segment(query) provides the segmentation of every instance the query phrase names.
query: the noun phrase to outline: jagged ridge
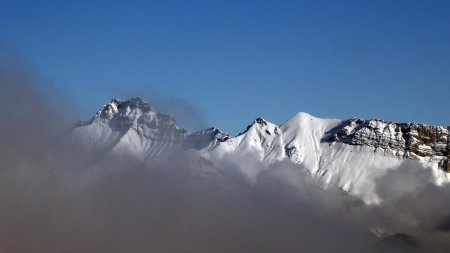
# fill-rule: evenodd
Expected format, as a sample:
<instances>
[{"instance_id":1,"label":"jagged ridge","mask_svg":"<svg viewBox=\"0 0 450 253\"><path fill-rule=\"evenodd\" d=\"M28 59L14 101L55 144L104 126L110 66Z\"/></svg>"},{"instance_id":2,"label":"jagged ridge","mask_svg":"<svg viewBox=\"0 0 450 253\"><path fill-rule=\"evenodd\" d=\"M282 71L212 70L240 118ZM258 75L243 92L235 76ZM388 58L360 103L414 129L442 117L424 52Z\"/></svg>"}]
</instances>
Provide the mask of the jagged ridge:
<instances>
[{"instance_id":1,"label":"jagged ridge","mask_svg":"<svg viewBox=\"0 0 450 253\"><path fill-rule=\"evenodd\" d=\"M142 155L147 159L152 158L166 149L171 147L175 144L200 149L216 141L222 141L227 139L229 135L216 128L210 128L191 133L185 129L178 126L175 118L173 115L157 112L151 107L147 101L139 97L135 97L127 100L113 99L107 104L97 111L93 118L85 122L79 122L72 131L72 135L85 140L84 143L98 150L113 150L119 148L126 148L127 145L133 147Z\"/></svg>"},{"instance_id":2,"label":"jagged ridge","mask_svg":"<svg viewBox=\"0 0 450 253\"><path fill-rule=\"evenodd\" d=\"M315 178L322 182L324 186L335 185L348 192L362 198L367 203L376 203L380 201L375 192L375 179L384 174L387 170L397 168L407 159L431 169L437 184L449 183L450 175L444 172L449 170L449 127L429 126L421 124L388 122L376 119L366 120L355 118L349 120L327 119L316 118L306 113L299 113L280 125L276 125L262 118L255 119L244 132L233 138L218 129L213 127L191 133L177 125L175 117L154 111L147 102L140 97L127 100L114 99L99 110L91 120L79 124L70 132L73 137L84 142L88 150L99 151L106 156L103 161L108 160L107 156L125 152L131 153L144 161L152 161L176 145L199 157L192 161L204 161L192 165L193 168L210 172L222 167L226 168L228 163L233 162L242 167L243 173L255 181L259 172L277 162L287 160L300 169L305 170ZM219 165L224 161L224 166Z\"/></svg>"},{"instance_id":3,"label":"jagged ridge","mask_svg":"<svg viewBox=\"0 0 450 253\"><path fill-rule=\"evenodd\" d=\"M423 125L425 124L387 122L379 119L365 120L358 118L353 118L332 129L324 139L324 141L333 142L339 142L354 145L364 145L374 147L376 152L380 152L394 155L399 157L417 160L421 157L428 157L432 156L436 157L439 161L441 168L447 171L450 171L450 165L448 162L450 158L450 142L449 133L450 127Z\"/></svg>"}]
</instances>

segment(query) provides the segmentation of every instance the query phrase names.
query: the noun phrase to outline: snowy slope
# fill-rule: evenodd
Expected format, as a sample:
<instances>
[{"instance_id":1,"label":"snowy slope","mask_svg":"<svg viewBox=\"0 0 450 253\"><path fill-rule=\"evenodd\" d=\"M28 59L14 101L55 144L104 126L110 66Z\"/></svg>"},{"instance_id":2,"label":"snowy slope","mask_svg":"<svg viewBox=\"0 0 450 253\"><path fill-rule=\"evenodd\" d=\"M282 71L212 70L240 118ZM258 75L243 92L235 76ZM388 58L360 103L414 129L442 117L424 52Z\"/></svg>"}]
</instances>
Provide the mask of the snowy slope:
<instances>
[{"instance_id":1,"label":"snowy slope","mask_svg":"<svg viewBox=\"0 0 450 253\"><path fill-rule=\"evenodd\" d=\"M347 121L332 119L320 119L305 113L298 113L286 122L278 126L260 118L256 119L245 132L234 138L221 142L202 150L202 155L207 159L216 163L227 163L231 160L240 159L245 161L241 163L235 162L241 165L244 172L251 180L255 180L258 173L277 161L288 160L298 165L300 169L304 169L321 183L324 187L337 186L353 195L361 198L367 203L376 203L381 201L375 193L375 180L383 175L390 169L394 169L401 165L408 157L398 156L399 151L387 152L383 149L363 143L359 145L352 145L331 139L332 135L338 128L347 126ZM414 161L433 171L436 183L441 184L450 180L449 174L444 171L440 165L443 157L431 155L422 157L414 157ZM248 157L254 159L249 165Z\"/></svg>"},{"instance_id":2,"label":"snowy slope","mask_svg":"<svg viewBox=\"0 0 450 253\"><path fill-rule=\"evenodd\" d=\"M230 165L237 167L251 180L256 180L259 173L278 162L287 161L300 170L304 170L324 187L338 187L347 192L362 199L367 203L376 203L381 201L375 193L376 179L382 176L389 170L397 168L406 161L422 165L433 172L436 184L449 183L450 175L447 171L449 166L450 148L449 127L429 126L411 123L394 123L375 119L368 121L356 118L345 120L316 118L306 113L298 113L279 126L259 117L242 133L232 138L216 128L210 128L191 133L177 126L175 118L170 115L157 112L142 98L133 98L125 101L114 99L99 110L91 120L80 123L70 131L72 139L80 140L86 148L86 152L101 154L104 161L117 154L131 154L142 161L147 162L157 159L162 154L180 156L179 152L173 152L172 148L176 146L195 157L188 162L189 166L203 173L215 174L218 168L225 168Z\"/></svg>"},{"instance_id":3,"label":"snowy slope","mask_svg":"<svg viewBox=\"0 0 450 253\"><path fill-rule=\"evenodd\" d=\"M99 110L92 119L86 122L81 122L69 132L71 136L74 140L81 141L86 148L86 152L96 152L106 154L121 154L125 153L130 154L145 161L148 161L156 158L174 146L183 146L201 148L206 146L213 142L226 137L228 135L215 128L211 128L196 132L190 133L177 125L176 120L172 115L157 112L143 99L138 97L123 101L119 99L114 99Z\"/></svg>"}]
</instances>

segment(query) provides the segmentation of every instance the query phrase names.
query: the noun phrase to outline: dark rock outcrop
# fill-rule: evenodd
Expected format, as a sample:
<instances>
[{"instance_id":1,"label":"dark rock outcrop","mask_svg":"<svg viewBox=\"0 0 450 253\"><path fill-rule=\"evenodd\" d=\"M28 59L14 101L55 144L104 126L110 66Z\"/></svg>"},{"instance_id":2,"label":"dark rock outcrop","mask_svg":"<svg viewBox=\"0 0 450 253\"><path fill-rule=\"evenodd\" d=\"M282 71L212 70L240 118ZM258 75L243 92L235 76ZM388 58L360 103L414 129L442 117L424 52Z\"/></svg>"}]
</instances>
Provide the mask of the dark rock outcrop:
<instances>
[{"instance_id":1,"label":"dark rock outcrop","mask_svg":"<svg viewBox=\"0 0 450 253\"><path fill-rule=\"evenodd\" d=\"M431 157L438 160L441 167L446 171L450 171L449 158L450 160L450 139L449 134L450 130L450 126L431 126L422 124L410 123L401 123L389 122L379 119L365 120L357 118L352 118L328 132L323 141L330 142L339 142L352 145L363 145L373 147L375 151L400 157L405 158L418 160L422 157Z\"/></svg>"}]
</instances>

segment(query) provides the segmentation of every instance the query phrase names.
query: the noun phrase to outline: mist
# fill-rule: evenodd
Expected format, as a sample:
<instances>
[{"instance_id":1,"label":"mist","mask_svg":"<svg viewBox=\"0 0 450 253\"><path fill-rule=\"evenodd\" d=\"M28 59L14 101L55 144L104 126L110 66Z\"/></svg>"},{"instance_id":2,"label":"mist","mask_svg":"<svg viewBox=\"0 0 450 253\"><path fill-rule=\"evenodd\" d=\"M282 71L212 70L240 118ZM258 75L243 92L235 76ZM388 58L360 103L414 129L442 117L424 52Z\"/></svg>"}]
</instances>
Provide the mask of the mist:
<instances>
[{"instance_id":1,"label":"mist","mask_svg":"<svg viewBox=\"0 0 450 253\"><path fill-rule=\"evenodd\" d=\"M210 127L209 122L206 120L205 113L200 106L176 96L163 95L162 93L151 88L152 84L147 82L146 88L129 88L126 83L116 82L108 82L101 86L100 87L100 91L110 97L104 99L119 98L127 98L139 96L140 97L149 98L150 104L156 111L161 112L168 113L176 117L178 125L190 131L194 131L208 127Z\"/></svg>"},{"instance_id":2,"label":"mist","mask_svg":"<svg viewBox=\"0 0 450 253\"><path fill-rule=\"evenodd\" d=\"M188 167L190 154L169 153L157 162L151 164L138 162L125 154L102 165L105 170L101 172L93 169L96 154L86 154L81 143L66 142L64 133L71 118L53 105L47 88L52 86L30 63L3 50L0 54L0 118L0 204L0 252L24 252L219 252L447 252L450 246L449 219L450 199L448 186L436 186L432 184L430 171L408 162L378 179L377 193L385 200L380 205L368 206L337 188L322 189L303 169L286 162L281 162L262 170L251 160L247 163L226 163L217 168L218 176L196 175L195 168ZM374 229L384 237L377 237ZM198 114L188 109L188 114ZM64 105L71 106L68 100Z\"/></svg>"}]
</instances>

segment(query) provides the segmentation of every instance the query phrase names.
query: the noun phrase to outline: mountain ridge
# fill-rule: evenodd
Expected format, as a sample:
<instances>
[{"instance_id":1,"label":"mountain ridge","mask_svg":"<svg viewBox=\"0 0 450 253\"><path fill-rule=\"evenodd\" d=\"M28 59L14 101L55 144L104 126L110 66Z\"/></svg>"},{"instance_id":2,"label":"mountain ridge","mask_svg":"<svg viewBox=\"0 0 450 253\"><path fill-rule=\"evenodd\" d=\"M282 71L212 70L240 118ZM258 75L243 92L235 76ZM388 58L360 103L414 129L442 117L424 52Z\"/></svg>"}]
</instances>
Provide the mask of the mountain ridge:
<instances>
[{"instance_id":1,"label":"mountain ridge","mask_svg":"<svg viewBox=\"0 0 450 253\"><path fill-rule=\"evenodd\" d=\"M432 170L436 184L448 183L450 179L449 167L450 149L449 127L424 125L426 124L389 122L378 119L365 120L356 118L346 120L317 118L307 113L299 112L280 125L274 124L261 117L256 118L243 132L233 137L217 128L213 127L191 132L178 126L174 116L154 111L146 100L138 97L126 100L114 99L105 105L88 121L79 123L71 132L72 137L83 142L88 150L99 150L105 154L129 153L145 162L151 162L167 151L171 155L169 150L176 145L186 149L195 150L195 154L210 167L220 168L231 162L241 169L251 180L256 180L258 173L281 161L287 161L305 171L322 183L325 188L336 185L346 191L364 199L368 203L376 203L381 201L374 192L376 179L391 169L399 167L406 160L414 162Z\"/></svg>"}]
</instances>

